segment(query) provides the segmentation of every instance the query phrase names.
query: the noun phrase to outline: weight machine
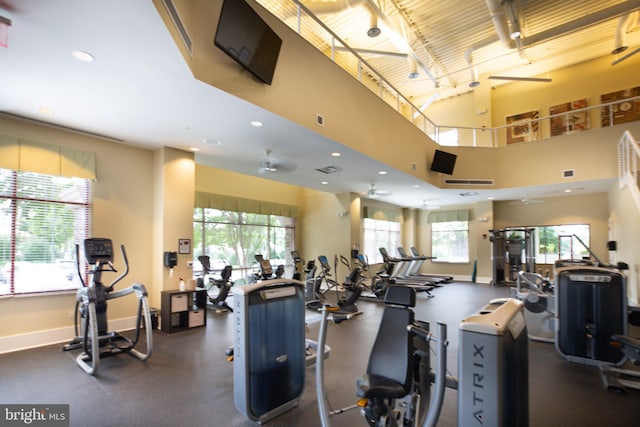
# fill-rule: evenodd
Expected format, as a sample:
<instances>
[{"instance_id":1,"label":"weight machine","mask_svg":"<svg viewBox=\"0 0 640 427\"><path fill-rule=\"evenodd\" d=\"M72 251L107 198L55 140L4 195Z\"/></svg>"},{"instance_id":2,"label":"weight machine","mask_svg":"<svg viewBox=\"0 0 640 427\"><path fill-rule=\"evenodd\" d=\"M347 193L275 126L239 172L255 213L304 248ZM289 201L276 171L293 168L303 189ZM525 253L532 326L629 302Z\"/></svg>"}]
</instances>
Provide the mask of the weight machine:
<instances>
[{"instance_id":1,"label":"weight machine","mask_svg":"<svg viewBox=\"0 0 640 427\"><path fill-rule=\"evenodd\" d=\"M492 247L492 255L493 277L491 283L494 286L500 286L517 281L518 271L535 272L535 249L534 228L505 228L497 230L489 230Z\"/></svg>"}]
</instances>

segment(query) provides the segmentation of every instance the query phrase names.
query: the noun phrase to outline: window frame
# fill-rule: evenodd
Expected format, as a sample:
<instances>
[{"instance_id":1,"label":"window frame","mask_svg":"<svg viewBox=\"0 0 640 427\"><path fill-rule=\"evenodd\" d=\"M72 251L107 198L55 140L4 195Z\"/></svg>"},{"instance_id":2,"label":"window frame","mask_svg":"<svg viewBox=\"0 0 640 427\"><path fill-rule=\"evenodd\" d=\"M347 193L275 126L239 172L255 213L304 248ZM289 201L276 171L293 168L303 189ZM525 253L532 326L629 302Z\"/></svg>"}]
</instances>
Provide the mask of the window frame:
<instances>
[{"instance_id":1,"label":"window frame","mask_svg":"<svg viewBox=\"0 0 640 427\"><path fill-rule=\"evenodd\" d=\"M439 221L430 223L430 238L431 256L434 257L431 261L435 263L464 264L470 264L469 220L455 220L453 221ZM460 259L457 257L443 257L441 254L440 249L434 246L434 242L440 239L434 239L434 233L454 233L463 233L464 237L461 243L465 242L466 256L466 260ZM440 228L441 225L446 224L450 224L452 223L459 223L464 224L464 228L459 228L447 230L434 230L434 228ZM454 237L454 241L459 240Z\"/></svg>"},{"instance_id":2,"label":"window frame","mask_svg":"<svg viewBox=\"0 0 640 427\"><path fill-rule=\"evenodd\" d=\"M194 275L201 274L201 266L197 256L204 254L211 256L207 251L207 226L223 225L241 228L250 227L255 229L264 228L266 241L264 245L269 250L263 254L266 259L271 259L279 238L284 237L286 247L286 242L290 242L290 250L295 250L295 238L296 222L295 217L269 214L261 214L249 212L241 212L211 208L203 208L195 207L193 217L194 242L193 246L194 268ZM243 257L248 265L233 265L233 280L247 278L256 268L253 254L244 253ZM285 274L290 276L294 268L293 261L288 252L279 262L284 260ZM229 215L230 219L225 221L216 221L209 219L215 216L212 212L219 212L223 215ZM213 270L220 270L220 266L216 264L218 260L214 257L211 261ZM279 218L287 219L290 223L289 225L278 225ZM284 236L278 234L278 231L284 231ZM228 259L220 261L228 262ZM198 211L200 214L198 219Z\"/></svg>"},{"instance_id":3,"label":"window frame","mask_svg":"<svg viewBox=\"0 0 640 427\"><path fill-rule=\"evenodd\" d=\"M557 250L561 249L562 241L559 239L563 237L571 239L570 244L570 250L574 249L571 257L577 253L581 257L590 256L589 251L579 243L576 245L573 244L574 240L573 236L577 234L583 234L578 236L589 247L591 243L591 225L587 223L580 224L576 223L574 224L567 224L545 225L533 226L529 227L535 230L533 234L536 240L535 249L535 256L536 264L549 265L553 265L558 260L569 258L563 257ZM543 241L542 232L548 229L558 229L558 233L550 233L554 238L551 242ZM541 252L540 250L543 245L551 247L555 247L556 250L552 252ZM562 232L568 228L573 230ZM553 245L557 242L557 245Z\"/></svg>"}]
</instances>

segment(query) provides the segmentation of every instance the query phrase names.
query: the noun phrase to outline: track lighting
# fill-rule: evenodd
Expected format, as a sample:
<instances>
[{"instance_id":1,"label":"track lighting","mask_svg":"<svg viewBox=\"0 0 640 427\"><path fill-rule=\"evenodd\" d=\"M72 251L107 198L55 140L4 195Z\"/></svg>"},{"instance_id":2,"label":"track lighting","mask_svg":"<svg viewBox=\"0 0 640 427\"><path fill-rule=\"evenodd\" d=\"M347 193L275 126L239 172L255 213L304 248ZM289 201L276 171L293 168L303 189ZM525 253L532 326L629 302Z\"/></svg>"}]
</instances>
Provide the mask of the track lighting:
<instances>
[{"instance_id":1,"label":"track lighting","mask_svg":"<svg viewBox=\"0 0 640 427\"><path fill-rule=\"evenodd\" d=\"M408 56L409 65L410 69L408 76L409 79L414 79L420 76L419 72L417 70L417 64L415 60L410 56Z\"/></svg>"},{"instance_id":2,"label":"track lighting","mask_svg":"<svg viewBox=\"0 0 640 427\"><path fill-rule=\"evenodd\" d=\"M465 58L470 70L471 76L471 80L468 86L471 88L474 88L480 85L477 68L473 64L472 52L473 50L472 48L468 48L465 52Z\"/></svg>"},{"instance_id":3,"label":"track lighting","mask_svg":"<svg viewBox=\"0 0 640 427\"><path fill-rule=\"evenodd\" d=\"M379 36L381 34L381 30L378 25L378 19L374 12L370 10L370 23L369 28L367 32L367 35L372 38Z\"/></svg>"},{"instance_id":4,"label":"track lighting","mask_svg":"<svg viewBox=\"0 0 640 427\"><path fill-rule=\"evenodd\" d=\"M616 28L615 37L615 44L614 48L611 52L612 55L618 54L624 51L628 48L626 37L626 33L628 29L631 22L631 14L627 14L620 17Z\"/></svg>"}]
</instances>

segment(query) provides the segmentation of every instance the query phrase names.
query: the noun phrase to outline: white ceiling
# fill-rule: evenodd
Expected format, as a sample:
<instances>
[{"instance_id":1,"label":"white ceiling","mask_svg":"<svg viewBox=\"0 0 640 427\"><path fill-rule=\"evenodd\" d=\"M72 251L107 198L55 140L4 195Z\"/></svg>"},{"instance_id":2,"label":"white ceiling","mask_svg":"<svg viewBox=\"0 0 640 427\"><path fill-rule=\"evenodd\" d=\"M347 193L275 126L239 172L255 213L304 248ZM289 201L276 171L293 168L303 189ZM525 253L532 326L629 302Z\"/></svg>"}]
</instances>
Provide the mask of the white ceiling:
<instances>
[{"instance_id":1,"label":"white ceiling","mask_svg":"<svg viewBox=\"0 0 640 427\"><path fill-rule=\"evenodd\" d=\"M640 2L636 0L577 0L569 1L547 0L306 0L285 1L276 0L256 0L280 17L289 17L285 21L297 27L296 2L300 2L378 71L417 107L422 107L435 93L441 99L468 92L473 70L481 84L502 84L497 80L487 81L490 75L505 76L549 78L554 70L609 54L614 47L614 38L620 17L640 8ZM637 48L640 43L640 34L637 14L630 14L623 33L630 48ZM379 36L373 38L366 35L370 25L371 10L378 19L378 27L382 30ZM412 80L408 76L410 69L408 55L417 61L419 75ZM509 37L515 21L519 27L521 36L515 41ZM333 41L325 35L321 37L327 50ZM310 19L302 19L302 28L308 30ZM401 33L406 45L396 40ZM505 35L500 40L497 28ZM633 50L629 49L611 60Z\"/></svg>"},{"instance_id":2,"label":"white ceiling","mask_svg":"<svg viewBox=\"0 0 640 427\"><path fill-rule=\"evenodd\" d=\"M328 192L365 192L374 182L377 189L393 192L380 200L401 206L420 207L424 201L440 206L486 200L490 195L498 200L525 199L562 195L563 185L494 191L483 190L476 196L460 197L461 190L441 190L327 139L291 122L196 80L192 75L150 0L0 0L0 16L11 19L8 48L0 48L0 112L98 135L123 143L149 148L167 146L187 150L191 147L201 148L195 159L200 163ZM258 173L259 165L266 149L272 150L272 160L293 167L289 172ZM607 191L609 182L580 183L585 192ZM82 63L70 55L73 50L87 51L95 56L95 62ZM342 172L327 176L315 170L327 166L337 166ZM462 5L485 3L481 0L456 0L451 2L432 2ZM256 129L248 124L253 120L261 120L265 126ZM338 159L329 156L334 150L343 153ZM220 145L204 144L203 140L221 141ZM387 170L387 175L377 175L379 170ZM306 140L302 151L298 141Z\"/></svg>"}]
</instances>

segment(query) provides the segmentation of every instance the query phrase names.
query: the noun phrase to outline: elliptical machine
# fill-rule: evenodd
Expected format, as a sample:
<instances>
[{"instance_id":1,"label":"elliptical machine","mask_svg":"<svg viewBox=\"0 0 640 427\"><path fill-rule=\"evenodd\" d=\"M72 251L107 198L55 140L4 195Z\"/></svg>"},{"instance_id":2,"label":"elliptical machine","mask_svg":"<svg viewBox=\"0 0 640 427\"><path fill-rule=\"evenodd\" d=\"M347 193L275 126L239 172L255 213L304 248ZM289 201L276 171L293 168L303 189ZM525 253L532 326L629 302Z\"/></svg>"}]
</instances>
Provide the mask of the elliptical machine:
<instances>
[{"instance_id":1,"label":"elliptical machine","mask_svg":"<svg viewBox=\"0 0 640 427\"><path fill-rule=\"evenodd\" d=\"M83 286L77 291L75 309L74 324L76 337L62 348L66 351L80 349L84 350L76 358L76 363L88 374L93 375L98 371L99 359L123 353L128 353L141 360L146 361L151 355L153 347L152 325L147 290L142 283L137 282L122 290L114 291L114 286L129 273L129 265L124 245L120 246L125 265L125 271L107 286L102 283L102 272L117 272L113 264L114 253L111 239L103 238L89 238L84 241L85 256L90 267L88 273L93 277L89 284L85 283L80 266L79 245L76 245L76 261L78 274ZM108 332L107 309L107 301L128 295L133 293L137 296L138 306L134 338L130 339L116 332ZM135 349L140 337L140 331L143 317L146 334L146 352L143 353Z\"/></svg>"},{"instance_id":2,"label":"elliptical machine","mask_svg":"<svg viewBox=\"0 0 640 427\"><path fill-rule=\"evenodd\" d=\"M321 272L311 281L313 288L313 298L307 298L306 307L312 310L321 311L323 306L332 304L326 296L332 289L335 291L335 302L338 308L332 311L330 316L333 321L337 323L362 313L358 308L356 302L362 292L364 287L362 283L363 279L360 268L356 266L355 268L351 269L343 284L341 284L331 278L331 267L327 258L324 254L318 257L321 268ZM322 283L326 283L326 289L322 289ZM337 257L335 257L334 262L337 269ZM343 264L348 265L345 258ZM342 292L339 288L343 288Z\"/></svg>"}]
</instances>

